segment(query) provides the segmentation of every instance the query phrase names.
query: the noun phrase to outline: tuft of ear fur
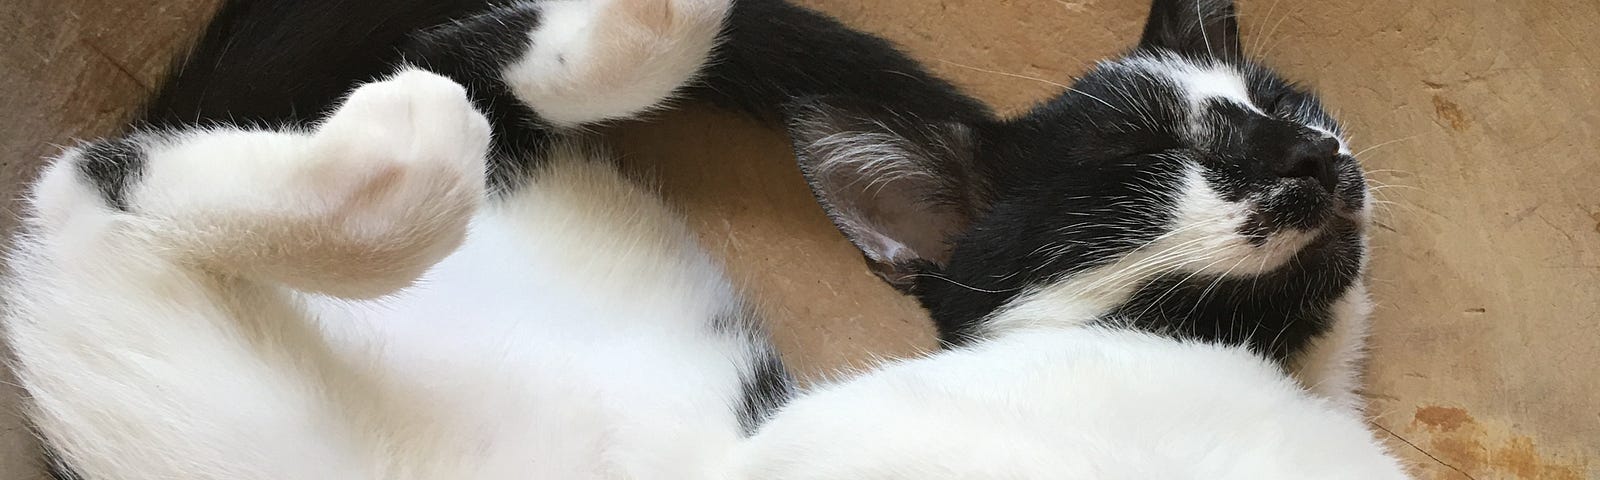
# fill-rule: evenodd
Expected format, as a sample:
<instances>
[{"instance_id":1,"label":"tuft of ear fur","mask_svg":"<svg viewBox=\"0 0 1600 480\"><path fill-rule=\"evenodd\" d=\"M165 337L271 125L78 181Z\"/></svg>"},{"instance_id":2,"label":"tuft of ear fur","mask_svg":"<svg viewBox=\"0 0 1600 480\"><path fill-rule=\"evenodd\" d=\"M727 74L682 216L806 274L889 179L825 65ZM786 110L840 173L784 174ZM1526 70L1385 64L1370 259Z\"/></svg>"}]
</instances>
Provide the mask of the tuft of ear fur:
<instances>
[{"instance_id":1,"label":"tuft of ear fur","mask_svg":"<svg viewBox=\"0 0 1600 480\"><path fill-rule=\"evenodd\" d=\"M1235 8L1232 0L1154 0L1139 47L1143 50L1164 49L1194 58L1236 61L1243 59L1243 54Z\"/></svg>"},{"instance_id":2,"label":"tuft of ear fur","mask_svg":"<svg viewBox=\"0 0 1600 480\"><path fill-rule=\"evenodd\" d=\"M801 170L822 207L841 232L860 249L878 275L901 290L909 290L914 274L929 264L944 265L951 255L951 239L967 230L977 212L984 208L987 186L975 163L976 134L968 124L944 121L932 121L851 98L832 96L800 100L788 105L789 129Z\"/></svg>"}]
</instances>

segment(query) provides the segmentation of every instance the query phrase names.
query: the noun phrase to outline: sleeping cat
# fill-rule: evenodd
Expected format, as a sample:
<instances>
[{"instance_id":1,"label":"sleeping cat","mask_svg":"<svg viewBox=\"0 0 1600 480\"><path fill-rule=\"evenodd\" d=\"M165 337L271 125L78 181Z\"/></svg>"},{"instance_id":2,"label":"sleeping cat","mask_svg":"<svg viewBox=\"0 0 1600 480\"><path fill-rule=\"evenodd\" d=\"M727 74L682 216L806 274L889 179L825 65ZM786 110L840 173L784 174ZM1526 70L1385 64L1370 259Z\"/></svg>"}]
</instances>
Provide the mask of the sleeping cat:
<instances>
[{"instance_id":1,"label":"sleeping cat","mask_svg":"<svg viewBox=\"0 0 1600 480\"><path fill-rule=\"evenodd\" d=\"M1059 96L1009 120L951 121L848 95L817 96L793 104L789 130L808 181L835 224L862 250L874 270L887 281L916 296L931 314L946 344L959 346L1025 329L1077 325L1126 327L1184 339L1243 346L1275 362L1293 367L1309 388L1350 407L1356 403L1354 370L1369 308L1361 278L1366 259L1365 234L1370 208L1363 174L1334 121L1312 95L1244 56L1231 1L1156 0L1140 43L1122 58L1103 61Z\"/></svg>"},{"instance_id":2,"label":"sleeping cat","mask_svg":"<svg viewBox=\"0 0 1600 480\"><path fill-rule=\"evenodd\" d=\"M492 5L486 1L325 2L299 1L230 3L130 134L70 150L53 161L31 192L28 231L11 254L4 321L37 426L66 469L85 478L896 478L1403 477L1361 425L1347 368L1359 340L1365 199L1360 173L1313 99L1242 60L1228 3L1156 1L1144 40L1130 57L1105 64L1065 96L1024 118L1002 122L880 41L774 0L571 0ZM578 138L586 126L657 110L682 93L770 115L792 97L807 97L786 109L803 168L831 216L891 280L910 288L933 313L952 349L796 393L751 309L672 211ZM1330 380L1307 393L1275 361ZM358 29L348 24L375 11L385 18Z\"/></svg>"},{"instance_id":3,"label":"sleeping cat","mask_svg":"<svg viewBox=\"0 0 1600 480\"><path fill-rule=\"evenodd\" d=\"M1225 0L1154 0L1140 43L1124 56L1101 62L1059 96L1012 120L965 122L931 118L859 97L824 95L792 106L789 129L804 173L828 214L883 278L916 296L933 317L949 350L926 358L894 362L842 383L814 388L788 403L736 456L748 478L1406 478L1406 474L1363 427L1357 388L1357 367L1370 306L1362 282L1370 208L1363 173L1334 122L1314 96L1245 56L1233 4Z\"/></svg>"}]
</instances>

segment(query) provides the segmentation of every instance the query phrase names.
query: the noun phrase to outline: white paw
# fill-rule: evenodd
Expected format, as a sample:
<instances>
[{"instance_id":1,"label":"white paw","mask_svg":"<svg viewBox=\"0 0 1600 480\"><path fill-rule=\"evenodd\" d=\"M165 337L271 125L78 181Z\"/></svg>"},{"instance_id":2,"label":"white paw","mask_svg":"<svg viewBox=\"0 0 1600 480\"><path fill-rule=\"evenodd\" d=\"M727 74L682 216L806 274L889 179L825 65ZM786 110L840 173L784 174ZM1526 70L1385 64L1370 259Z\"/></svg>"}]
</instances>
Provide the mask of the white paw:
<instances>
[{"instance_id":1,"label":"white paw","mask_svg":"<svg viewBox=\"0 0 1600 480\"><path fill-rule=\"evenodd\" d=\"M693 79L711 55L732 0L597 0L589 1L544 3L539 27L532 33L532 47L502 72L515 94L546 120L557 125L571 126L633 116L661 106L676 90Z\"/></svg>"},{"instance_id":2,"label":"white paw","mask_svg":"<svg viewBox=\"0 0 1600 480\"><path fill-rule=\"evenodd\" d=\"M418 69L406 69L385 80L363 85L355 90L344 103L315 133L319 146L351 155L336 161L352 163L367 161L400 163L451 170L460 170L465 174L482 174L490 137L490 127L487 120L471 104L463 87L445 77Z\"/></svg>"},{"instance_id":3,"label":"white paw","mask_svg":"<svg viewBox=\"0 0 1600 480\"><path fill-rule=\"evenodd\" d=\"M379 296L406 285L461 244L472 216L485 198L485 172L491 129L485 117L474 109L463 88L447 78L418 70L405 70L385 80L360 86L310 137L301 155L290 155L288 189L270 194L282 212L271 231L282 236L258 239L272 245L249 258L227 262L235 265L256 264L255 273L303 290L356 298Z\"/></svg>"},{"instance_id":4,"label":"white paw","mask_svg":"<svg viewBox=\"0 0 1600 480\"><path fill-rule=\"evenodd\" d=\"M486 162L490 141L490 123L472 106L463 87L442 76L410 68L382 81L366 84L355 90L338 110L323 123L313 136L312 164L307 177L346 221L362 219L387 224L387 220L401 220L415 210L439 202L475 202L483 196Z\"/></svg>"},{"instance_id":5,"label":"white paw","mask_svg":"<svg viewBox=\"0 0 1600 480\"><path fill-rule=\"evenodd\" d=\"M600 13L599 18L604 21L622 20L658 34L666 35L676 32L719 28L726 15L732 6L732 0L594 0ZM608 15L618 15L622 17L613 18Z\"/></svg>"}]
</instances>

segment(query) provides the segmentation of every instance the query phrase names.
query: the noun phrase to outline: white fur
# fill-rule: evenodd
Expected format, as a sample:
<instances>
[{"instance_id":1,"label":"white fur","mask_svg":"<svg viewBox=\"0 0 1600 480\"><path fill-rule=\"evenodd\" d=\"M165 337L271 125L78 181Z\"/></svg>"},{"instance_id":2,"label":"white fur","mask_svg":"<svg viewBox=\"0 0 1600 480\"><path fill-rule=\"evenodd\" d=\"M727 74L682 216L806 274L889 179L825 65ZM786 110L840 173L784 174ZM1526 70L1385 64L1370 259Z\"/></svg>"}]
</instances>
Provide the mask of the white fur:
<instances>
[{"instance_id":1,"label":"white fur","mask_svg":"<svg viewBox=\"0 0 1600 480\"><path fill-rule=\"evenodd\" d=\"M1365 358L1365 342L1368 331L1370 314L1373 308L1364 285L1357 284L1333 304L1329 331L1311 342L1295 360L1292 369L1296 378L1312 392L1327 398L1336 405L1358 414L1365 410L1365 401L1358 392L1361 382L1362 362Z\"/></svg>"},{"instance_id":2,"label":"white fur","mask_svg":"<svg viewBox=\"0 0 1600 480\"><path fill-rule=\"evenodd\" d=\"M1251 101L1244 79L1240 73L1230 68L1216 66L1202 67L1189 63L1169 63L1162 64L1167 68L1163 75L1178 81L1183 88L1191 105L1197 109L1206 102L1221 99L1234 103L1259 114L1264 114L1261 109Z\"/></svg>"},{"instance_id":3,"label":"white fur","mask_svg":"<svg viewBox=\"0 0 1600 480\"><path fill-rule=\"evenodd\" d=\"M753 332L713 324L714 317L743 309L734 290L677 215L604 162L576 149L557 149L527 185L487 206L483 184L489 128L456 84L435 75L411 70L359 89L315 132L222 130L139 137L149 163L129 194L130 212L112 211L76 171L77 151L57 159L33 192L34 218L11 261L15 275L5 283L7 333L18 357L18 378L33 396L32 417L74 468L90 478L346 479L709 478L743 432L736 415L742 376L767 348ZM685 2L666 11L700 14L713 2ZM720 16L698 28L714 32Z\"/></svg>"},{"instance_id":4,"label":"white fur","mask_svg":"<svg viewBox=\"0 0 1600 480\"><path fill-rule=\"evenodd\" d=\"M658 107L706 63L731 2L727 0L553 0L526 4L542 11L540 26L530 33L531 48L502 72L516 96L534 109L542 119L561 126L573 126L631 116Z\"/></svg>"},{"instance_id":5,"label":"white fur","mask_svg":"<svg viewBox=\"0 0 1600 480\"><path fill-rule=\"evenodd\" d=\"M1200 112L1208 101L1226 101L1265 116L1263 111L1251 101L1243 74L1227 64L1219 62L1197 63L1185 57L1169 54L1151 54L1128 57L1105 65L1110 68L1129 68L1169 80L1183 92L1191 111Z\"/></svg>"},{"instance_id":6,"label":"white fur","mask_svg":"<svg viewBox=\"0 0 1600 480\"><path fill-rule=\"evenodd\" d=\"M1198 63L1190 59L1173 54L1150 54L1130 57L1105 65L1111 68L1131 68L1166 79L1178 87L1184 94L1191 116L1187 131L1194 138L1203 138L1210 131L1199 119L1205 112L1208 103L1216 101L1228 102L1260 115L1269 115L1250 98L1245 74L1236 67L1222 62L1208 62ZM1345 139L1335 134L1330 127L1312 122L1300 122L1305 126L1339 142L1341 153L1348 156L1351 152Z\"/></svg>"},{"instance_id":7,"label":"white fur","mask_svg":"<svg viewBox=\"0 0 1600 480\"><path fill-rule=\"evenodd\" d=\"M1261 245L1254 245L1240 233L1253 208L1246 202L1227 202L1210 186L1196 165L1185 173L1180 199L1174 203L1171 223L1163 228L1167 233L1115 261L1021 294L997 310L984 324L984 335L997 335L1013 329L1078 325L1101 317L1124 303L1148 281L1164 275L1217 275L1234 278L1247 278L1269 272L1281 266L1315 237L1315 232L1289 230L1273 234Z\"/></svg>"},{"instance_id":8,"label":"white fur","mask_svg":"<svg viewBox=\"0 0 1600 480\"><path fill-rule=\"evenodd\" d=\"M1180 342L1134 331L1078 328L1020 332L964 349L889 365L849 382L821 387L791 404L742 449L728 478L778 480L870 479L1061 478L1134 479L1173 478L1218 479L1404 479L1406 474L1365 428L1360 418L1304 392L1270 363L1242 349Z\"/></svg>"},{"instance_id":9,"label":"white fur","mask_svg":"<svg viewBox=\"0 0 1600 480\"><path fill-rule=\"evenodd\" d=\"M72 152L52 166L34 192L33 234L20 242L12 263L17 278L6 285L8 333L19 362L18 379L32 395L35 421L90 478L366 478L386 475L376 451L389 439L369 434L374 419L384 417L390 397L357 370L334 367L331 353L319 349L318 332L282 285L368 296L401 287L459 243L468 217L483 194L482 160L488 141L488 123L471 109L459 85L429 74L410 73L358 90L347 105L315 134L233 131L191 134L150 143L148 170L131 193L132 214L110 211L77 175ZM415 127L431 127L427 135L416 134ZM419 117L440 125L412 124Z\"/></svg>"},{"instance_id":10,"label":"white fur","mask_svg":"<svg viewBox=\"0 0 1600 480\"><path fill-rule=\"evenodd\" d=\"M740 395L739 373L752 365L757 349L737 331L715 332L707 321L725 309L737 308L738 299L716 263L701 251L679 217L650 194L620 177L610 165L577 152L564 152L514 196L496 204L473 222L467 243L423 277L418 288L380 302L351 306L319 301L323 321L345 326L344 343L377 357L386 376L403 379L434 425L427 451L472 468L440 473L455 478L703 478L742 433L732 410Z\"/></svg>"}]
</instances>

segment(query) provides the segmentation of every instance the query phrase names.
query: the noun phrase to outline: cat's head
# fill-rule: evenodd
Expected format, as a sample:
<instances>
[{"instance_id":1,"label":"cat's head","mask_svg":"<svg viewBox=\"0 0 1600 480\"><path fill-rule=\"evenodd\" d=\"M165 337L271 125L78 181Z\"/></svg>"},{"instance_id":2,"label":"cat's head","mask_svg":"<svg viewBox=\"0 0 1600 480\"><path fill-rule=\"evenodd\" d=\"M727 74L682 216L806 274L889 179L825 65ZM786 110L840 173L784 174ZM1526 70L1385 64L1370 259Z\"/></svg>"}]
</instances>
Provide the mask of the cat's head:
<instances>
[{"instance_id":1,"label":"cat's head","mask_svg":"<svg viewBox=\"0 0 1600 480\"><path fill-rule=\"evenodd\" d=\"M1188 337L1247 344L1283 360L1324 329L1335 306L1358 287L1365 256L1365 232L1370 206L1363 173L1336 124L1314 95L1245 57L1231 1L1157 1L1139 44L1122 58L1101 62L1064 93L1011 120L976 125L916 117L862 101L833 97L811 99L793 106L791 130L806 178L831 218L885 279L918 296L952 344L1012 327L1067 322L1127 322Z\"/></svg>"}]
</instances>

